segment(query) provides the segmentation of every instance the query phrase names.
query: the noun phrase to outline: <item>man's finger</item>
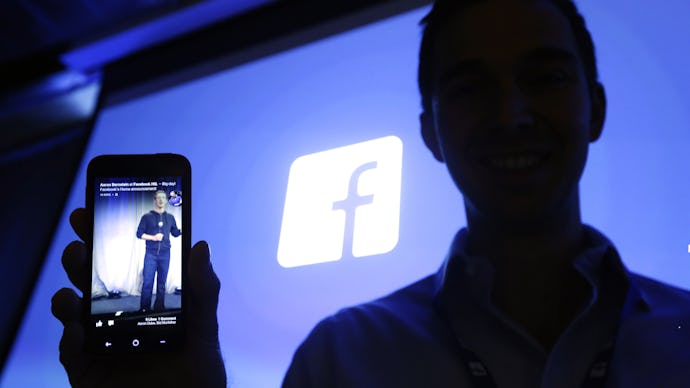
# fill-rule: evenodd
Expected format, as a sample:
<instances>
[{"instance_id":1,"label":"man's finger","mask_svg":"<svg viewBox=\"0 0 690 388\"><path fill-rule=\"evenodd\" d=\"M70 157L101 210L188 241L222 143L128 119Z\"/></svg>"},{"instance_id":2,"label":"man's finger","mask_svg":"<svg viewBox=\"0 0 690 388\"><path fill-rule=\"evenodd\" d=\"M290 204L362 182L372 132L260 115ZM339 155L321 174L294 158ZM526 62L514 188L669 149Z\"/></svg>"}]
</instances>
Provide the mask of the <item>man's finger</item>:
<instances>
[{"instance_id":1,"label":"man's finger","mask_svg":"<svg viewBox=\"0 0 690 388\"><path fill-rule=\"evenodd\" d=\"M82 241L86 241L90 238L91 234L89 227L88 214L85 208L77 208L71 213L70 218L70 223L73 229Z\"/></svg>"},{"instance_id":2,"label":"man's finger","mask_svg":"<svg viewBox=\"0 0 690 388\"><path fill-rule=\"evenodd\" d=\"M190 305L188 311L190 315L190 326L188 341L189 351L193 354L198 354L198 357L192 357L192 370L205 371L204 373L197 373L195 377L198 381L200 386L219 387L227 385L225 367L219 346L218 335L217 309L220 286L220 282L212 267L210 259L210 250L206 241L200 241L192 248L189 261Z\"/></svg>"},{"instance_id":3,"label":"man's finger","mask_svg":"<svg viewBox=\"0 0 690 388\"><path fill-rule=\"evenodd\" d=\"M204 340L217 343L218 337L217 309L220 286L220 282L212 267L210 260L210 251L208 245L205 241L199 241L192 249L188 265L191 294L190 307L190 320L193 326L192 330L196 331Z\"/></svg>"},{"instance_id":4,"label":"man's finger","mask_svg":"<svg viewBox=\"0 0 690 388\"><path fill-rule=\"evenodd\" d=\"M82 307L81 300L73 290L68 288L63 288L55 293L51 301L51 310L54 316L64 324L65 326L73 322L81 322Z\"/></svg>"},{"instance_id":5,"label":"man's finger","mask_svg":"<svg viewBox=\"0 0 690 388\"><path fill-rule=\"evenodd\" d=\"M84 243L77 241L73 241L64 249L62 257L62 264L70 280L84 295L89 294L90 287L89 280L90 279L89 268L87 261L87 251Z\"/></svg>"},{"instance_id":6,"label":"man's finger","mask_svg":"<svg viewBox=\"0 0 690 388\"><path fill-rule=\"evenodd\" d=\"M65 325L59 347L60 353L60 360L68 374L69 380L73 386L77 386L82 379L87 369L88 357L84 352L84 333L83 326L78 322L71 322Z\"/></svg>"}]
</instances>

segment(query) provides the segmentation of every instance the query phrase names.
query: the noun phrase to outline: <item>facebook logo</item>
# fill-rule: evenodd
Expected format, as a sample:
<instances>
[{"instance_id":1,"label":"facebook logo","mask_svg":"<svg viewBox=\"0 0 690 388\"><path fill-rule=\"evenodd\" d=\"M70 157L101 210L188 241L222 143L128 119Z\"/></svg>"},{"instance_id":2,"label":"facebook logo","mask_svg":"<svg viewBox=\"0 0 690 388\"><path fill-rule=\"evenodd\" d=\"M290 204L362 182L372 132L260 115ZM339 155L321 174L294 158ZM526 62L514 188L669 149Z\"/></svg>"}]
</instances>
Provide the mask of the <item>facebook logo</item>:
<instances>
[{"instance_id":1,"label":"facebook logo","mask_svg":"<svg viewBox=\"0 0 690 388\"><path fill-rule=\"evenodd\" d=\"M402 142L398 137L389 136L299 157L291 164L277 255L278 263L285 268L335 261L345 258L358 258L390 252L398 243L402 162Z\"/></svg>"}]
</instances>

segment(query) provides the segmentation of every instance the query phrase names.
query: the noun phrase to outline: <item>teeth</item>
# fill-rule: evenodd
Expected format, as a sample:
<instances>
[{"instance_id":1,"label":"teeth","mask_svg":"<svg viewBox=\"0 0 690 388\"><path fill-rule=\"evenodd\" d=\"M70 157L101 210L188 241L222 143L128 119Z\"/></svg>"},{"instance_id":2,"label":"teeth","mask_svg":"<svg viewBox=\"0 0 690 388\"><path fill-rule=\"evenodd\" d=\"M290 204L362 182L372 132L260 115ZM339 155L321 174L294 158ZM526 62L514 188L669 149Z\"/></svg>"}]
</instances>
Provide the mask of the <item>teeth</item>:
<instances>
[{"instance_id":1,"label":"teeth","mask_svg":"<svg viewBox=\"0 0 690 388\"><path fill-rule=\"evenodd\" d=\"M514 170L519 169L529 168L534 166L541 161L541 157L534 155L517 155L513 156L494 157L490 159L490 164L494 167L502 169Z\"/></svg>"}]
</instances>

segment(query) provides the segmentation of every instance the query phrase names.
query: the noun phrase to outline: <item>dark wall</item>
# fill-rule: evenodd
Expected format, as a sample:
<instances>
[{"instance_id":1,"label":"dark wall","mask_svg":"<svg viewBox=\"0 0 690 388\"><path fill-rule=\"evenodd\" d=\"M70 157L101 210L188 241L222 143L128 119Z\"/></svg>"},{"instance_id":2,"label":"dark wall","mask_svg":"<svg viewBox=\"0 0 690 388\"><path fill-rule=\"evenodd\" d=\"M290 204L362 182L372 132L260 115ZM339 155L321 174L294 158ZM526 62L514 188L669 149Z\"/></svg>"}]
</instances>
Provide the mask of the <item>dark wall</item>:
<instances>
[{"instance_id":1,"label":"dark wall","mask_svg":"<svg viewBox=\"0 0 690 388\"><path fill-rule=\"evenodd\" d=\"M0 273L4 275L0 285L0 294L2 302L0 318L0 367L4 364L29 299L35 282L43 263L55 228L61 215L90 132L90 125L86 124L61 129L60 134L31 144L27 146L0 154L0 181L3 187L0 197L0 218L2 225L0 236Z\"/></svg>"}]
</instances>

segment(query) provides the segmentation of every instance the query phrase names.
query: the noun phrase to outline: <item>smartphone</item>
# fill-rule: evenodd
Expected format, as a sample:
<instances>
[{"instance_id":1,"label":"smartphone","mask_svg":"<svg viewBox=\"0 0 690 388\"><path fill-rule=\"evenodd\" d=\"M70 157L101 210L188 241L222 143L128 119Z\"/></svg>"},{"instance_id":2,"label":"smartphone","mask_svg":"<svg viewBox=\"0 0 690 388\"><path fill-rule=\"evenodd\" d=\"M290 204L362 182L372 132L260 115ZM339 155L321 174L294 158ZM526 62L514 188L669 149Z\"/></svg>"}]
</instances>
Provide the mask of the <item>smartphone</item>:
<instances>
[{"instance_id":1,"label":"smartphone","mask_svg":"<svg viewBox=\"0 0 690 388\"><path fill-rule=\"evenodd\" d=\"M86 242L89 255L90 271L90 290L84 295L85 307L85 341L87 349L94 353L125 353L166 351L177 350L182 346L185 333L185 312L188 308L185 287L187 283L187 261L191 245L191 169L189 161L183 156L175 154L151 154L147 155L103 155L90 160L87 171L86 203L90 221L91 238Z\"/></svg>"}]
</instances>

